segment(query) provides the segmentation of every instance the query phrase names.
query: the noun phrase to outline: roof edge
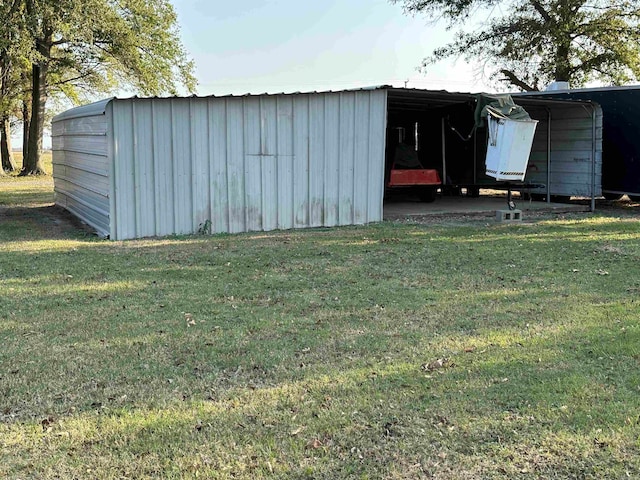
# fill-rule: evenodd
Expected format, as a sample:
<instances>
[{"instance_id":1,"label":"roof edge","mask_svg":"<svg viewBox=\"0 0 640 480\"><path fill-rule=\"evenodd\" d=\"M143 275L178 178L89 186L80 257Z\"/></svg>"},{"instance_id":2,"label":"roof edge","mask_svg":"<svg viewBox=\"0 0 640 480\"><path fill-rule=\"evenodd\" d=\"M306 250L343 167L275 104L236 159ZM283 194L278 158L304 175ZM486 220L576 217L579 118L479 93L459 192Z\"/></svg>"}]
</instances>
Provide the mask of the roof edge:
<instances>
[{"instance_id":1,"label":"roof edge","mask_svg":"<svg viewBox=\"0 0 640 480\"><path fill-rule=\"evenodd\" d=\"M52 122L53 123L64 120L93 116L104 115L106 111L107 105L115 99L115 97L111 97L99 101L69 109L53 117Z\"/></svg>"}]
</instances>

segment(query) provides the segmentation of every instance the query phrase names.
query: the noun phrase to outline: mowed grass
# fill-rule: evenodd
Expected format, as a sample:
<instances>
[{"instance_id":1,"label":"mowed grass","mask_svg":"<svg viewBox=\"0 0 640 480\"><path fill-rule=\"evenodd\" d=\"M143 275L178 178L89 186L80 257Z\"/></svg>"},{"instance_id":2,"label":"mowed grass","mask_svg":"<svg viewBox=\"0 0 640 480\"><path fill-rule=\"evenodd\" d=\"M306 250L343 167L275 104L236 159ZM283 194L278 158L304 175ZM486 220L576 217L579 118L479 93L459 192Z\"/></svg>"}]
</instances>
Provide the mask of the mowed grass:
<instances>
[{"instance_id":1,"label":"mowed grass","mask_svg":"<svg viewBox=\"0 0 640 480\"><path fill-rule=\"evenodd\" d=\"M0 217L0 478L245 478L619 479L640 477L640 225L636 212L622 214L590 215L514 225L484 223L415 225L386 223L362 227L222 236L198 236L117 242L102 241L71 228L49 228L52 219L36 215Z\"/></svg>"},{"instance_id":2,"label":"mowed grass","mask_svg":"<svg viewBox=\"0 0 640 480\"><path fill-rule=\"evenodd\" d=\"M5 176L0 176L0 208L7 206L19 206L28 207L36 205L41 206L54 203L52 168L52 154L50 150L43 152L43 166L47 175L32 177L34 176L18 177L18 174L22 167L22 152L14 152L14 158L18 167L17 171Z\"/></svg>"}]
</instances>

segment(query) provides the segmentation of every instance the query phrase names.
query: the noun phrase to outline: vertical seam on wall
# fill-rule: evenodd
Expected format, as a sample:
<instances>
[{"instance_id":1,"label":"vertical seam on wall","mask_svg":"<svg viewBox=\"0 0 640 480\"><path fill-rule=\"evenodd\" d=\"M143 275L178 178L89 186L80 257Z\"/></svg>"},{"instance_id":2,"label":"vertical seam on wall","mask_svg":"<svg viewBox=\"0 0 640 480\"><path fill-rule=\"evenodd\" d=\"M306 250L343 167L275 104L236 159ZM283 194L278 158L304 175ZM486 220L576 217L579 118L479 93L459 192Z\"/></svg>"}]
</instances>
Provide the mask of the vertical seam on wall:
<instances>
[{"instance_id":1,"label":"vertical seam on wall","mask_svg":"<svg viewBox=\"0 0 640 480\"><path fill-rule=\"evenodd\" d=\"M205 128L207 151L206 159L207 165L206 185L207 193L207 213L211 228L210 233L214 232L213 225L214 214L213 195L212 169L214 162L213 154L214 150L214 133L212 128L210 107L211 99L206 99L206 108L205 112L206 116L206 130Z\"/></svg>"},{"instance_id":2,"label":"vertical seam on wall","mask_svg":"<svg viewBox=\"0 0 640 480\"><path fill-rule=\"evenodd\" d=\"M342 127L341 123L342 117L343 97L343 93L339 93L338 112L338 119L337 124L338 132L337 141L337 151L338 155L337 162L337 193L336 216L336 225L341 225L341 191L340 172L342 164Z\"/></svg>"},{"instance_id":3,"label":"vertical seam on wall","mask_svg":"<svg viewBox=\"0 0 640 480\"><path fill-rule=\"evenodd\" d=\"M323 173L322 186L322 197L321 220L321 225L326 227L326 213L327 205L326 201L327 191L327 181L328 177L327 170L327 140L326 111L326 103L327 95L322 95L322 106L323 146L323 164L322 169Z\"/></svg>"},{"instance_id":4,"label":"vertical seam on wall","mask_svg":"<svg viewBox=\"0 0 640 480\"><path fill-rule=\"evenodd\" d=\"M280 144L280 120L279 111L280 105L278 95L275 98L275 128L276 126L275 135L275 157L274 168L275 182L273 195L275 202L274 201L275 213L275 225L277 229L280 228L281 222L280 223L279 181Z\"/></svg>"},{"instance_id":5,"label":"vertical seam on wall","mask_svg":"<svg viewBox=\"0 0 640 480\"><path fill-rule=\"evenodd\" d=\"M153 229L154 235L158 235L158 193L160 189L158 187L158 162L156 158L156 138L155 117L156 119L155 110L155 100L149 100L151 103L151 162L153 166Z\"/></svg>"},{"instance_id":6,"label":"vertical seam on wall","mask_svg":"<svg viewBox=\"0 0 640 480\"><path fill-rule=\"evenodd\" d=\"M306 174L306 213L306 227L310 227L312 222L311 215L311 137L312 139L311 130L311 112L310 95L306 95L306 109L307 113L306 136L307 139L306 144L307 149Z\"/></svg>"},{"instance_id":7,"label":"vertical seam on wall","mask_svg":"<svg viewBox=\"0 0 640 480\"><path fill-rule=\"evenodd\" d=\"M371 132L372 128L372 103L373 93L369 92L368 95L368 121L365 146L366 148L364 157L365 161L366 176L366 180L364 196L365 203L364 210L364 222L367 223L370 221L369 197L369 192L371 181L370 149L372 138Z\"/></svg>"},{"instance_id":8,"label":"vertical seam on wall","mask_svg":"<svg viewBox=\"0 0 640 480\"><path fill-rule=\"evenodd\" d=\"M171 130L170 141L170 154L172 178L172 197L173 203L172 207L173 213L171 221L172 223L172 233L178 233L176 226L178 202L176 198L176 184L178 176L176 171L175 150L175 133L174 110L174 99L170 99L170 118L169 116Z\"/></svg>"},{"instance_id":9,"label":"vertical seam on wall","mask_svg":"<svg viewBox=\"0 0 640 480\"><path fill-rule=\"evenodd\" d=\"M196 163L195 156L196 152L194 138L195 133L194 129L193 112L193 98L190 98L188 102L189 124L189 155L191 171L190 173L191 207L190 218L191 216L191 232L197 232L198 226L196 215L196 210L197 200L196 196L198 192L196 179L198 176L196 170Z\"/></svg>"},{"instance_id":10,"label":"vertical seam on wall","mask_svg":"<svg viewBox=\"0 0 640 480\"><path fill-rule=\"evenodd\" d=\"M226 227L227 232L230 232L231 228L230 193L230 189L229 186L230 184L228 162L229 164L229 144L230 146L229 137L229 131L228 124L229 120L228 115L228 104L229 100L225 98L224 103L224 116L225 120L224 124L225 144L225 162L224 160L226 183L226 198L227 196L226 205L227 213L225 221Z\"/></svg>"},{"instance_id":11,"label":"vertical seam on wall","mask_svg":"<svg viewBox=\"0 0 640 480\"><path fill-rule=\"evenodd\" d=\"M326 166L330 163L327 160L327 131L328 133L327 124L327 95L322 95L322 124L323 132L322 139L324 146L322 150L322 154L324 163L322 169L324 172L324 177L322 181L322 226L327 226L327 210L329 206L327 202L327 180L329 176L329 170Z\"/></svg>"},{"instance_id":12,"label":"vertical seam on wall","mask_svg":"<svg viewBox=\"0 0 640 480\"><path fill-rule=\"evenodd\" d=\"M110 225L109 237L114 240L118 238L118 229L117 225L118 219L117 211L116 178L116 169L115 154L116 148L114 130L113 112L114 108L114 100L108 103L105 110L110 112L107 127L108 131L107 138L109 165L109 176L110 174L109 185L110 196L109 205L109 227Z\"/></svg>"},{"instance_id":13,"label":"vertical seam on wall","mask_svg":"<svg viewBox=\"0 0 640 480\"><path fill-rule=\"evenodd\" d=\"M351 163L352 167L352 179L351 202L351 218L350 223L355 225L356 221L355 209L356 197L355 199L356 191L356 164L357 142L357 115L359 107L358 94L360 92L354 92L353 97L354 108L353 113L353 140L352 159Z\"/></svg>"},{"instance_id":14,"label":"vertical seam on wall","mask_svg":"<svg viewBox=\"0 0 640 480\"><path fill-rule=\"evenodd\" d=\"M139 209L141 208L141 204L139 184L140 179L139 164L136 155L138 148L138 143L136 123L137 122L136 111L136 104L135 100L131 100L131 120L132 129L131 127L132 140L130 148L131 148L131 156L132 166L131 164L132 176L133 198L134 204L132 209L135 236L140 238L141 230L139 223Z\"/></svg>"},{"instance_id":15,"label":"vertical seam on wall","mask_svg":"<svg viewBox=\"0 0 640 480\"><path fill-rule=\"evenodd\" d=\"M246 156L247 150L246 145L248 132L247 134L246 109L246 99L242 98L242 130L243 134L242 139L242 188L244 203L243 209L244 211L244 221L243 230L244 232L248 231L248 227L249 221L248 217L247 184L246 180L247 172Z\"/></svg>"},{"instance_id":16,"label":"vertical seam on wall","mask_svg":"<svg viewBox=\"0 0 640 480\"><path fill-rule=\"evenodd\" d=\"M260 193L259 197L260 201L259 216L259 222L260 230L264 230L264 218L265 214L264 207L264 201L265 189L263 184L264 182L264 171L265 155L268 153L266 147L266 122L264 117L263 104L264 96L259 96L259 115L260 121L259 125L260 131L260 146L261 154L259 158L259 181Z\"/></svg>"},{"instance_id":17,"label":"vertical seam on wall","mask_svg":"<svg viewBox=\"0 0 640 480\"><path fill-rule=\"evenodd\" d=\"M293 95L291 102L291 154L290 167L291 205L291 228L296 228L296 188L295 190L296 166L297 161L296 154L296 101L297 95Z\"/></svg>"}]
</instances>

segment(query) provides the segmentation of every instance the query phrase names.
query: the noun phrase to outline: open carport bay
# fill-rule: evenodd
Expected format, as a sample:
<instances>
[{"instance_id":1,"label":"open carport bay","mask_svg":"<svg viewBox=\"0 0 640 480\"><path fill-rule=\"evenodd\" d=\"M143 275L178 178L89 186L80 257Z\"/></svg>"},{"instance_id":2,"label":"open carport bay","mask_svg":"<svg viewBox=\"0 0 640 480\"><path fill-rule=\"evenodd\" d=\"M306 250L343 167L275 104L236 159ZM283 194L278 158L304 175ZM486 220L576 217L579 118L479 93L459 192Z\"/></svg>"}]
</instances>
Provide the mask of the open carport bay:
<instances>
[{"instance_id":1,"label":"open carport bay","mask_svg":"<svg viewBox=\"0 0 640 480\"><path fill-rule=\"evenodd\" d=\"M406 89L389 89L386 146L385 178L388 178L396 149L400 142L414 150L423 167L437 170L442 181L441 192L433 203L418 203L419 192L385 189L384 218L395 218L410 215L460 213L477 213L492 214L495 210L507 208L506 187L485 174L485 158L487 147L487 131L485 127L473 128L477 96L472 94ZM543 100L516 96L515 102L524 107L533 119L538 121L524 182L512 185L518 208L524 211L547 211L585 210L585 205L570 205L566 203L571 196L591 199L590 209L595 208L595 198L601 195L602 129L602 112L597 104L585 102ZM516 191L532 195L544 201L523 200ZM454 195L461 191L468 192L466 196ZM521 188L525 183L536 188ZM551 202L545 201L549 195Z\"/></svg>"}]
</instances>

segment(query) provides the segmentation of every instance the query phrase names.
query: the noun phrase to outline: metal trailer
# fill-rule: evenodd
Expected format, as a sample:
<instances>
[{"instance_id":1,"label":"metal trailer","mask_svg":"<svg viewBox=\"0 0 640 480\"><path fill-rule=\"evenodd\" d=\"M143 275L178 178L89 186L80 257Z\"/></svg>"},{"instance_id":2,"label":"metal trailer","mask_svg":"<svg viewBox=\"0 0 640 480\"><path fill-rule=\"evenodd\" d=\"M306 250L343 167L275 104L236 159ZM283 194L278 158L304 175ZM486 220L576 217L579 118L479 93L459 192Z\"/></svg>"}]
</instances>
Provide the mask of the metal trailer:
<instances>
[{"instance_id":1,"label":"metal trailer","mask_svg":"<svg viewBox=\"0 0 640 480\"><path fill-rule=\"evenodd\" d=\"M599 104L603 113L602 192L606 199L618 199L626 194L634 201L640 201L640 139L637 134L640 130L640 86L624 86L622 87L609 87L539 92L524 94L527 98L531 97L589 101Z\"/></svg>"}]
</instances>

